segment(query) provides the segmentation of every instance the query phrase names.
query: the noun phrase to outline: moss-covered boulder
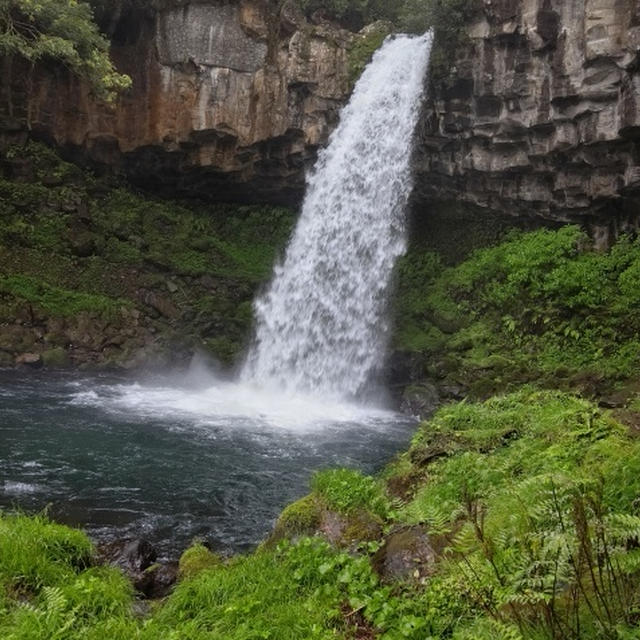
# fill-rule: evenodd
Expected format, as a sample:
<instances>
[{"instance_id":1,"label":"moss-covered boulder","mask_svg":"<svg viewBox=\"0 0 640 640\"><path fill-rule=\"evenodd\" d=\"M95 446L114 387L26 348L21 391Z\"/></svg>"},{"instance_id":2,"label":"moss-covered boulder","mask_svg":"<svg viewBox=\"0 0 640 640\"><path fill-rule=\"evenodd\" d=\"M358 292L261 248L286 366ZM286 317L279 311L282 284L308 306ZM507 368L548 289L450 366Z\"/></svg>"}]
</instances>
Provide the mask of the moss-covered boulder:
<instances>
[{"instance_id":1,"label":"moss-covered boulder","mask_svg":"<svg viewBox=\"0 0 640 640\"><path fill-rule=\"evenodd\" d=\"M219 567L222 563L221 557L214 553L201 543L197 541L181 555L178 566L178 575L181 580L192 578L203 571Z\"/></svg>"}]
</instances>

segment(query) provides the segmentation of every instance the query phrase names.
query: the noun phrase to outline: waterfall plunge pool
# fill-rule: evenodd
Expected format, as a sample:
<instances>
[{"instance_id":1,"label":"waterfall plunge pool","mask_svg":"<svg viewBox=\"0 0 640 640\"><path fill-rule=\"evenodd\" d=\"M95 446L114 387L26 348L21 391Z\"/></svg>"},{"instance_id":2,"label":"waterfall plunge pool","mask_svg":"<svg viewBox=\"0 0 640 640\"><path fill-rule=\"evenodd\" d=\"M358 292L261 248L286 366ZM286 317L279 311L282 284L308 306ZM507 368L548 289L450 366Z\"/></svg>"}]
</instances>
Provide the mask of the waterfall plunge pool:
<instances>
[{"instance_id":1,"label":"waterfall plunge pool","mask_svg":"<svg viewBox=\"0 0 640 640\"><path fill-rule=\"evenodd\" d=\"M283 506L308 492L308 482L314 470L343 465L373 474L408 443L416 421L391 412L294 396L287 397L219 381L201 371L180 381L157 377L140 383L111 375L0 372L0 507L38 511L48 506L50 515L58 521L84 527L96 541L145 536L164 558L174 557L196 537L202 537L216 550L245 551L266 537Z\"/></svg>"},{"instance_id":2,"label":"waterfall plunge pool","mask_svg":"<svg viewBox=\"0 0 640 640\"><path fill-rule=\"evenodd\" d=\"M45 376L0 372L0 506L14 505L30 510L49 506L53 518L86 527L96 539L146 536L164 556L174 555L196 536L207 538L213 547L241 551L265 538L282 507L306 492L310 475L315 469L347 465L372 474L407 443L414 422L395 414L322 399L327 396L352 396L370 387L385 354L390 332L386 311L394 264L406 247L405 209L412 187L410 156L427 73L432 37L430 33L421 37L399 36L385 41L361 76L329 142L307 180L307 193L294 235L265 295L256 301L256 338L238 383L224 383L203 375L181 381L157 379L141 384L111 377ZM252 381L266 381L292 392L286 395L251 388ZM299 396L308 389L320 392Z\"/></svg>"}]
</instances>

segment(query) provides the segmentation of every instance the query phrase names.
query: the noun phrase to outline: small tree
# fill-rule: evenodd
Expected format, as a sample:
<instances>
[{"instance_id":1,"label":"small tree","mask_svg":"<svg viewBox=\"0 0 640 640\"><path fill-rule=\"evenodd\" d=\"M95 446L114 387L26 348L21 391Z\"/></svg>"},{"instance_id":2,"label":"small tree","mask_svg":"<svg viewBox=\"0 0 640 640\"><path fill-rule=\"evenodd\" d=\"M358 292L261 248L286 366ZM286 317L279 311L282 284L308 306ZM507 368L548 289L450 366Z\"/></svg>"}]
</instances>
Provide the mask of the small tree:
<instances>
[{"instance_id":1,"label":"small tree","mask_svg":"<svg viewBox=\"0 0 640 640\"><path fill-rule=\"evenodd\" d=\"M38 61L50 60L58 62L75 74L89 81L97 97L108 102L113 101L118 92L129 87L132 81L129 77L116 71L109 57L109 42L99 31L94 21L91 8L80 0L0 0L0 57L5 58L5 69L10 72L12 59L19 58L29 62L30 74ZM9 86L9 77L4 79Z\"/></svg>"},{"instance_id":2,"label":"small tree","mask_svg":"<svg viewBox=\"0 0 640 640\"><path fill-rule=\"evenodd\" d=\"M329 16L360 28L363 25L381 19L395 21L398 17L402 2L390 2L386 0L298 0L301 7L308 13L318 10L324 10Z\"/></svg>"}]
</instances>

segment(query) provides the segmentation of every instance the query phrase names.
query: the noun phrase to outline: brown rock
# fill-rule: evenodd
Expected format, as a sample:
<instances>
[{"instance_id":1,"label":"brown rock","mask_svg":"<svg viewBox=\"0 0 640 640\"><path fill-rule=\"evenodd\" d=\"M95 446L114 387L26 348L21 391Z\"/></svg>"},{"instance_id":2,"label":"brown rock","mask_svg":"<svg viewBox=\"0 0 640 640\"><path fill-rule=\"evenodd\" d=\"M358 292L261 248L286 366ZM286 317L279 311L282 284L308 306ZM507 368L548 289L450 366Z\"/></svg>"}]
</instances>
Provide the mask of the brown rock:
<instances>
[{"instance_id":1,"label":"brown rock","mask_svg":"<svg viewBox=\"0 0 640 640\"><path fill-rule=\"evenodd\" d=\"M32 368L39 368L43 366L43 362L41 356L35 353L24 353L19 355L15 359L15 364Z\"/></svg>"},{"instance_id":2,"label":"brown rock","mask_svg":"<svg viewBox=\"0 0 640 640\"><path fill-rule=\"evenodd\" d=\"M213 0L167 5L148 16L127 16L127 38L113 43L112 54L120 71L131 75L134 84L113 109L95 102L87 85L39 70L30 95L30 125L66 147L74 147L95 161L119 167L141 185L171 192L196 192L200 198L209 194L217 200L246 199L292 202L303 192L305 167L315 156L316 148L325 143L350 89L348 74L348 47L353 35L336 27L308 25L300 13L285 11L280 18L273 13L277 4L257 0L223 3ZM25 95L25 76L16 64L13 80L15 96Z\"/></svg>"}]
</instances>

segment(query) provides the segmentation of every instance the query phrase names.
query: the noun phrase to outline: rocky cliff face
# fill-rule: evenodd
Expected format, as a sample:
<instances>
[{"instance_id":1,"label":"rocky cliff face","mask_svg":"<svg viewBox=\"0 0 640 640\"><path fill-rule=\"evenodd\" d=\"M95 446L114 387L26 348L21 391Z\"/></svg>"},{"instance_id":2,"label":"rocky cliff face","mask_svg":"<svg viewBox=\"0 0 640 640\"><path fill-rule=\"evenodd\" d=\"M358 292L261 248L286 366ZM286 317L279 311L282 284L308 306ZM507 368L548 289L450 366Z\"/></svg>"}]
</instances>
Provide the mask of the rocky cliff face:
<instances>
[{"instance_id":1,"label":"rocky cliff face","mask_svg":"<svg viewBox=\"0 0 640 640\"><path fill-rule=\"evenodd\" d=\"M416 162L418 176L416 196L417 207L424 208L442 201L456 201L492 212L565 221L578 220L592 224L604 237L638 223L640 190L640 3L636 0L485 0L468 32L467 44L459 49L446 78L435 79L422 124Z\"/></svg>"},{"instance_id":2,"label":"rocky cliff face","mask_svg":"<svg viewBox=\"0 0 640 640\"><path fill-rule=\"evenodd\" d=\"M115 27L112 53L119 69L133 77L133 89L112 109L94 102L87 88L58 71L57 77L49 72L40 74L30 89L29 118L33 130L96 161L121 168L137 183L152 189L211 197L217 200L243 199L291 202L299 199L304 183L304 169L320 144L325 142L351 86L348 77L348 47L353 35L332 26L308 24L304 17L292 10L279 11L270 0L203 0L184 3L173 2L153 14L128 15ZM27 93L20 77L14 77L14 96Z\"/></svg>"}]
</instances>

